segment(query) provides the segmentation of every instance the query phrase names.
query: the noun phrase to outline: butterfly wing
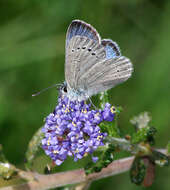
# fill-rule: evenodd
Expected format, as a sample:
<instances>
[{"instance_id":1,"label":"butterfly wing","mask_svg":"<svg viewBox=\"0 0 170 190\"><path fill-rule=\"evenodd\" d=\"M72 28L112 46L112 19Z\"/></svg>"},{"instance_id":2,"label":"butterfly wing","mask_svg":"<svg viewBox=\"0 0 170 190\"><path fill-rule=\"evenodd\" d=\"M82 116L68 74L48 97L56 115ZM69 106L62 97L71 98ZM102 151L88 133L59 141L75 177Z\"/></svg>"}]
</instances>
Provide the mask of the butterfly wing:
<instances>
[{"instance_id":1,"label":"butterfly wing","mask_svg":"<svg viewBox=\"0 0 170 190\"><path fill-rule=\"evenodd\" d=\"M101 39L100 40L100 36L94 27L93 28L90 24L83 22L85 21L77 20L73 20L71 24L69 25L66 36L66 49L72 37L77 36L83 36L93 40L94 41L98 43L100 43Z\"/></svg>"},{"instance_id":2,"label":"butterfly wing","mask_svg":"<svg viewBox=\"0 0 170 190\"><path fill-rule=\"evenodd\" d=\"M86 95L86 97L89 97L100 92L107 90L113 87L122 82L126 81L131 75L133 68L131 63L129 59L121 55L119 47L116 43L109 39L100 40L100 37L96 30L90 25L82 21L76 20L71 23L68 29L67 33L66 42L66 52L65 75L66 81L68 86L68 90L83 91Z\"/></svg>"},{"instance_id":3,"label":"butterfly wing","mask_svg":"<svg viewBox=\"0 0 170 190\"><path fill-rule=\"evenodd\" d=\"M89 97L100 92L107 90L125 81L131 76L133 69L132 65L129 59L123 56L121 56L119 57L102 61L95 65L87 72L82 76L79 82L82 83L84 83L85 89L86 92Z\"/></svg>"},{"instance_id":4,"label":"butterfly wing","mask_svg":"<svg viewBox=\"0 0 170 190\"><path fill-rule=\"evenodd\" d=\"M121 53L119 47L116 42L114 42L110 39L103 39L101 42L102 45L104 46L106 54L106 59L116 58L117 57L121 56Z\"/></svg>"},{"instance_id":5,"label":"butterfly wing","mask_svg":"<svg viewBox=\"0 0 170 190\"><path fill-rule=\"evenodd\" d=\"M127 58L123 56L121 56L120 50L117 44L111 40L109 39L105 39L101 41L101 43L105 50L106 55L105 59L101 59L98 63L94 65L87 71L83 74L82 74L78 84L78 88L82 87L82 83L84 84L86 93L89 97L100 92L107 90L125 81L129 78L130 78L133 71L133 67L131 61Z\"/></svg>"},{"instance_id":6,"label":"butterfly wing","mask_svg":"<svg viewBox=\"0 0 170 190\"><path fill-rule=\"evenodd\" d=\"M66 39L66 47L65 68L65 77L68 87L68 88L77 90L77 84L80 77L82 73L86 72L92 65L98 63L100 59L104 59L106 55L104 47L101 45L100 40L101 42L100 37L96 30L90 25L82 21L78 20L74 20L70 25L67 32ZM94 53L98 55L98 57L93 55L95 54Z\"/></svg>"},{"instance_id":7,"label":"butterfly wing","mask_svg":"<svg viewBox=\"0 0 170 190\"><path fill-rule=\"evenodd\" d=\"M105 50L103 46L86 37L75 36L70 40L66 53L66 59L65 72L66 82L69 84L70 88L77 90L77 88L82 88L83 90L83 86L77 86L80 79L82 75L88 71L93 65L97 64L100 60L104 60L106 55L105 52Z\"/></svg>"}]
</instances>

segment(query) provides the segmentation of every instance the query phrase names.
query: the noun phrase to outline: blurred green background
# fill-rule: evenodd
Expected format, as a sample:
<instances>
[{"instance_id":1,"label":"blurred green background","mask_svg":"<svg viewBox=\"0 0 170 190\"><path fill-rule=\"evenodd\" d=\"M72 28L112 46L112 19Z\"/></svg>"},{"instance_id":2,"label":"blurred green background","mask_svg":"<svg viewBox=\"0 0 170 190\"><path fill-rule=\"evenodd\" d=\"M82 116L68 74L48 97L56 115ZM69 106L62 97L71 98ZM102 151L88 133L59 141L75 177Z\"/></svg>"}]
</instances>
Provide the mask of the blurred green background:
<instances>
[{"instance_id":1,"label":"blurred green background","mask_svg":"<svg viewBox=\"0 0 170 190\"><path fill-rule=\"evenodd\" d=\"M122 133L127 134L133 132L133 128L129 122L129 120L132 116L144 111L149 111L153 119L152 124L157 128L156 147L165 147L170 137L169 126L170 128L170 38L170 0L61 0L0 0L0 142L3 146L6 156L10 162L19 166L23 165L28 142L36 130L43 125L43 120L54 108L57 101L57 92L55 88L37 97L31 97L32 94L55 83L60 83L64 81L65 34L68 26L73 19L81 19L93 25L99 32L103 38L111 38L119 44L123 54L131 59L134 65L135 71L132 78L125 83L120 85L109 91L110 103L123 106L124 110L120 117L119 122ZM145 188L131 184L128 173L97 181L93 183L90 190L101 189L109 190L114 189L119 190L130 189L132 190ZM161 190L170 190L170 168L165 168L161 169L156 167L156 179L152 187L147 189Z\"/></svg>"}]
</instances>

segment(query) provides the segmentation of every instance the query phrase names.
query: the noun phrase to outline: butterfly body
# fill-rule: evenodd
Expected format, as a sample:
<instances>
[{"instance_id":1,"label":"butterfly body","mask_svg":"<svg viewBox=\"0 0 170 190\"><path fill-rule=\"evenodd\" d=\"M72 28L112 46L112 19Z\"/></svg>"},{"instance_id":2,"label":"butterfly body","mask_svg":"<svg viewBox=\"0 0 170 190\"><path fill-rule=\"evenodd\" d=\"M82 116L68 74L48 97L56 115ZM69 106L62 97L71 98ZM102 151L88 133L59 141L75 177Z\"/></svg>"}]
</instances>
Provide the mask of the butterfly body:
<instances>
[{"instance_id":1,"label":"butterfly body","mask_svg":"<svg viewBox=\"0 0 170 190\"><path fill-rule=\"evenodd\" d=\"M75 101L77 101L82 102L80 101L85 100L89 98L83 89L82 90L80 89L78 90L71 88L72 89L68 89L70 88L68 87L66 82L65 82L61 85L60 89L61 95L67 96L70 100Z\"/></svg>"},{"instance_id":2,"label":"butterfly body","mask_svg":"<svg viewBox=\"0 0 170 190\"><path fill-rule=\"evenodd\" d=\"M67 32L66 41L66 46L65 69L65 78L66 80L65 85L66 91L64 92L70 100L76 100L80 101L85 100L94 95L98 93L112 88L118 84L123 82L127 80L131 75L133 68L131 63L129 59L121 55L118 45L110 39L101 40L100 36L96 30L90 25L82 21L78 20L74 20L70 25Z\"/></svg>"}]
</instances>

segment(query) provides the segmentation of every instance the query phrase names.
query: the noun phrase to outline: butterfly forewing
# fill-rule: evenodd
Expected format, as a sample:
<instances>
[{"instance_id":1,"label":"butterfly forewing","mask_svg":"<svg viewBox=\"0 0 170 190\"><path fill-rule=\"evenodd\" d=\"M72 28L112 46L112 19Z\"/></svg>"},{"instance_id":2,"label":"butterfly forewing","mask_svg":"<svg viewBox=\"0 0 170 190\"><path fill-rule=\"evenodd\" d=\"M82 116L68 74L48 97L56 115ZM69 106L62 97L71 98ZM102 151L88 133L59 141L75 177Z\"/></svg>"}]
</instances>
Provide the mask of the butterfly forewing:
<instances>
[{"instance_id":1,"label":"butterfly forewing","mask_svg":"<svg viewBox=\"0 0 170 190\"><path fill-rule=\"evenodd\" d=\"M84 85L82 83L82 86L79 82L80 77L85 73L93 66L102 60L104 60L106 56L105 50L103 46L86 37L76 36L74 36L70 41L68 46L66 50L66 59L65 72L65 76L66 80L70 87L76 89L76 90L79 88L83 88ZM79 83L79 87L78 85Z\"/></svg>"},{"instance_id":2,"label":"butterfly forewing","mask_svg":"<svg viewBox=\"0 0 170 190\"><path fill-rule=\"evenodd\" d=\"M94 27L93 28L90 24L83 22L85 21L77 20L73 20L69 27L68 28L66 36L66 48L68 44L72 37L77 36L83 36L93 40L95 42L100 43L101 39L100 41L100 36Z\"/></svg>"}]
</instances>

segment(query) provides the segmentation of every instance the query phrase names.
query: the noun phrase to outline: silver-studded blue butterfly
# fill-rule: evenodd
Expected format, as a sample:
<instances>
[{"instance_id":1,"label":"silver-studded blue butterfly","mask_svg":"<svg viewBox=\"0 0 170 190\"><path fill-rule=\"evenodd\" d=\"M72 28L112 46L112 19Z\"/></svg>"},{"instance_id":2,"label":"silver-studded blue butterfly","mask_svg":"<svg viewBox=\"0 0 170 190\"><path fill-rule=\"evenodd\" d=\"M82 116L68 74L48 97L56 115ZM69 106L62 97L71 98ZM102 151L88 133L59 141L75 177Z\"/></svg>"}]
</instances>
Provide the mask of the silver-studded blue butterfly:
<instances>
[{"instance_id":1,"label":"silver-studded blue butterfly","mask_svg":"<svg viewBox=\"0 0 170 190\"><path fill-rule=\"evenodd\" d=\"M101 40L99 33L91 25L79 20L73 20L69 27L67 31L66 40L66 44L65 51L66 49L65 64L65 84L61 90L70 100L79 100L77 101L85 100L92 96L96 94L112 88L117 85L125 81L132 76L133 66L129 59L121 55L119 47L116 42L109 39L105 39Z\"/></svg>"}]
</instances>

